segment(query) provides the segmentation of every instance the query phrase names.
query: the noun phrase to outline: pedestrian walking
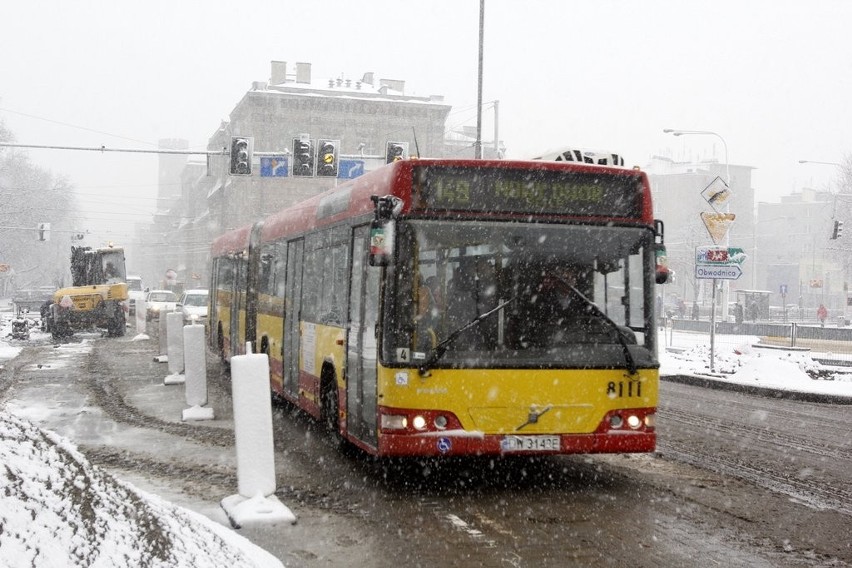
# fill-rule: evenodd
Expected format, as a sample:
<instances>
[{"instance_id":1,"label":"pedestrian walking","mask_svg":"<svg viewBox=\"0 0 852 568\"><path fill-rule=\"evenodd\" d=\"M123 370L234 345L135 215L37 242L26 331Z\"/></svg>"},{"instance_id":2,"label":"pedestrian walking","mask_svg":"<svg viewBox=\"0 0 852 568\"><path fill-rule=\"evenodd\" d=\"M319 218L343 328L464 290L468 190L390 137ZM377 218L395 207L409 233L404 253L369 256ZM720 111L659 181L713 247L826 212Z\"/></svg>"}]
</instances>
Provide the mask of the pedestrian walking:
<instances>
[{"instance_id":1,"label":"pedestrian walking","mask_svg":"<svg viewBox=\"0 0 852 568\"><path fill-rule=\"evenodd\" d=\"M828 317L828 313L827 309L824 304L820 304L817 313L817 317L820 323L821 327L825 327L825 321Z\"/></svg>"}]
</instances>

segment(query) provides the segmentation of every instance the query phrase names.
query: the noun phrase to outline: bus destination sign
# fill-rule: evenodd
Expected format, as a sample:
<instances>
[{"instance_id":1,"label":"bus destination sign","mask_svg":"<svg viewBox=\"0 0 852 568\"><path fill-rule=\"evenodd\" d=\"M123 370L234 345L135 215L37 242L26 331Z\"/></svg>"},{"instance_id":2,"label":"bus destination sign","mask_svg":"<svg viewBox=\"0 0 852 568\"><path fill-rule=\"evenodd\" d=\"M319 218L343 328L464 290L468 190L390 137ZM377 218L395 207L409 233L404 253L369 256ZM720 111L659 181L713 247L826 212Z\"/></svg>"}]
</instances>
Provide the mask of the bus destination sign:
<instances>
[{"instance_id":1,"label":"bus destination sign","mask_svg":"<svg viewBox=\"0 0 852 568\"><path fill-rule=\"evenodd\" d=\"M612 217L639 218L642 214L642 193L641 178L636 175L602 175L591 173L541 169L535 171L506 168L490 168L442 166L424 166L415 170L414 184L415 190L420 189L419 210L466 210L478 212L501 212L568 215L588 217Z\"/></svg>"}]
</instances>

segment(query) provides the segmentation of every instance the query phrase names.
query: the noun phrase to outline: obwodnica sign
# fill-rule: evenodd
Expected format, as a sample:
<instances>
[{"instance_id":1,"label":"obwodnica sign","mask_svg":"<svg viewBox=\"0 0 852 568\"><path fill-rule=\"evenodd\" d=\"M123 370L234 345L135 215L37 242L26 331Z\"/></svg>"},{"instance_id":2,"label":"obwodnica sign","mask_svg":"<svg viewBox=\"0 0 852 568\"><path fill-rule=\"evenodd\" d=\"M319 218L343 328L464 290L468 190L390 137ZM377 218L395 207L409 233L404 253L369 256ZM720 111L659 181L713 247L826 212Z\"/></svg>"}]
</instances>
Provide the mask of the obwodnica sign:
<instances>
[{"instance_id":1,"label":"obwodnica sign","mask_svg":"<svg viewBox=\"0 0 852 568\"><path fill-rule=\"evenodd\" d=\"M742 271L739 265L722 265L718 266L696 265L695 270L695 277L701 279L715 279L736 280L742 275Z\"/></svg>"}]
</instances>

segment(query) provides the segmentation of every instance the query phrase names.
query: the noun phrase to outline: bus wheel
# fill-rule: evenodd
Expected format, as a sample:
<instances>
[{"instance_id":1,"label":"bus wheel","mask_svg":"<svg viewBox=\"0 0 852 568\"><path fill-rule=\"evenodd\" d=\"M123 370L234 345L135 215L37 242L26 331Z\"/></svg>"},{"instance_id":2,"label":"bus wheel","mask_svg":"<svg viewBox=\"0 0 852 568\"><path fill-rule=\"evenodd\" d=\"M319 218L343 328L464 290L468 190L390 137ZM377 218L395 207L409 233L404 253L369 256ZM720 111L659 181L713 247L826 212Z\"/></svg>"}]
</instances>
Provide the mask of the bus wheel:
<instances>
[{"instance_id":1,"label":"bus wheel","mask_svg":"<svg viewBox=\"0 0 852 568\"><path fill-rule=\"evenodd\" d=\"M342 442L342 437L339 430L339 420L338 393L334 376L333 371L327 371L323 373L321 384L321 421L324 428L329 434L334 444L340 446Z\"/></svg>"},{"instance_id":2,"label":"bus wheel","mask_svg":"<svg viewBox=\"0 0 852 568\"><path fill-rule=\"evenodd\" d=\"M219 357L221 362L225 363L224 346L224 340L223 331L220 323L217 330L217 349Z\"/></svg>"}]
</instances>

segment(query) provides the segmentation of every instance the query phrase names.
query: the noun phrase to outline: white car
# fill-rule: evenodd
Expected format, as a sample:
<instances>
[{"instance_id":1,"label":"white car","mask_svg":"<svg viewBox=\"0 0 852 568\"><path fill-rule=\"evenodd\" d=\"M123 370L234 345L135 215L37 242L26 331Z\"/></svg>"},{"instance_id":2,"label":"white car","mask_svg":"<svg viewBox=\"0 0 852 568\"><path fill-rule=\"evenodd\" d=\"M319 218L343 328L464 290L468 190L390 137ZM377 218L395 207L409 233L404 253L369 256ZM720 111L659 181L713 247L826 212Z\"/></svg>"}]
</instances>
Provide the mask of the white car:
<instances>
[{"instance_id":1,"label":"white car","mask_svg":"<svg viewBox=\"0 0 852 568\"><path fill-rule=\"evenodd\" d=\"M159 319L161 313L175 311L178 298L176 294L169 290L150 290L146 296L146 320L151 321L155 319Z\"/></svg>"},{"instance_id":2,"label":"white car","mask_svg":"<svg viewBox=\"0 0 852 568\"><path fill-rule=\"evenodd\" d=\"M145 299L146 294L144 290L141 277L128 275L126 280L128 287L129 311L129 315L134 315L136 310L136 305L138 301Z\"/></svg>"},{"instance_id":3,"label":"white car","mask_svg":"<svg viewBox=\"0 0 852 568\"><path fill-rule=\"evenodd\" d=\"M185 325L195 323L206 324L208 313L208 301L209 291L206 289L191 289L184 292L178 301L176 309L183 314L183 320Z\"/></svg>"}]
</instances>

